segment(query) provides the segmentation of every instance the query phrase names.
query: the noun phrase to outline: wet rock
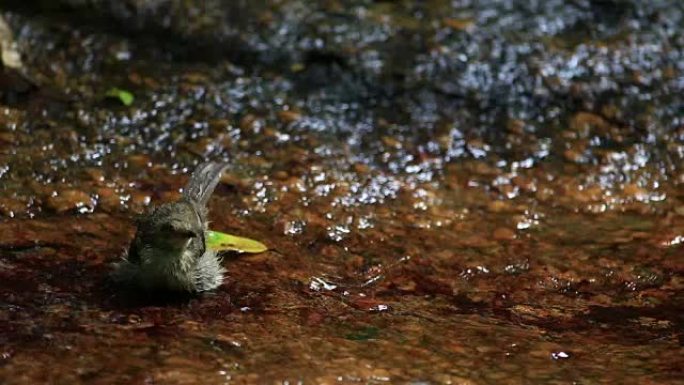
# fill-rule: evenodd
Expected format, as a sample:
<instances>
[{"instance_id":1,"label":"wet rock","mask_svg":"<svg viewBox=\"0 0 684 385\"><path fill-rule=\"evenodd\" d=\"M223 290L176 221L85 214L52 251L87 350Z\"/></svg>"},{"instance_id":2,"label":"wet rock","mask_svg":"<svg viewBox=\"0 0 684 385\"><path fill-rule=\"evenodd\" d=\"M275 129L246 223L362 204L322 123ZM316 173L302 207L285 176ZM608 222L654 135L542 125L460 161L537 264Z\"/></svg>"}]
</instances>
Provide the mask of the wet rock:
<instances>
[{"instance_id":1,"label":"wet rock","mask_svg":"<svg viewBox=\"0 0 684 385\"><path fill-rule=\"evenodd\" d=\"M352 165L353 171L361 175L369 174L370 168L368 165L362 163L355 163Z\"/></svg>"},{"instance_id":2,"label":"wet rock","mask_svg":"<svg viewBox=\"0 0 684 385\"><path fill-rule=\"evenodd\" d=\"M522 135L524 134L525 122L521 120L517 119L512 119L507 121L506 128L510 133L517 135Z\"/></svg>"},{"instance_id":3,"label":"wet rock","mask_svg":"<svg viewBox=\"0 0 684 385\"><path fill-rule=\"evenodd\" d=\"M507 241L514 240L516 237L516 233L512 230L508 228L504 227L500 227L500 228L495 229L492 234L493 239L497 240L498 241Z\"/></svg>"},{"instance_id":4,"label":"wet rock","mask_svg":"<svg viewBox=\"0 0 684 385\"><path fill-rule=\"evenodd\" d=\"M263 123L260 121L258 117L252 114L246 114L240 119L239 124L240 129L246 132L250 132L255 131L260 128Z\"/></svg>"},{"instance_id":5,"label":"wet rock","mask_svg":"<svg viewBox=\"0 0 684 385\"><path fill-rule=\"evenodd\" d=\"M282 123L286 125L295 122L300 119L301 119L301 113L291 110L282 110L277 113L278 118L281 122Z\"/></svg>"},{"instance_id":6,"label":"wet rock","mask_svg":"<svg viewBox=\"0 0 684 385\"><path fill-rule=\"evenodd\" d=\"M92 181L96 183L104 182L105 181L105 177L104 172L100 169L92 168L88 168L84 171Z\"/></svg>"},{"instance_id":7,"label":"wet rock","mask_svg":"<svg viewBox=\"0 0 684 385\"><path fill-rule=\"evenodd\" d=\"M473 162L468 164L469 169L475 174L482 176L495 176L501 174L501 170L498 169L487 164L488 163L477 161L479 162Z\"/></svg>"},{"instance_id":8,"label":"wet rock","mask_svg":"<svg viewBox=\"0 0 684 385\"><path fill-rule=\"evenodd\" d=\"M229 172L225 172L221 177L220 183L242 192L249 190L251 182L249 178L245 178Z\"/></svg>"},{"instance_id":9,"label":"wet rock","mask_svg":"<svg viewBox=\"0 0 684 385\"><path fill-rule=\"evenodd\" d=\"M570 123L570 129L578 133L583 137L588 136L590 132L595 134L604 133L608 130L609 124L603 117L592 113L584 112L579 112L572 117Z\"/></svg>"},{"instance_id":10,"label":"wet rock","mask_svg":"<svg viewBox=\"0 0 684 385\"><path fill-rule=\"evenodd\" d=\"M535 198L542 202L548 201L552 199L554 197L555 191L552 189L548 187L545 186L540 188L535 192Z\"/></svg>"},{"instance_id":11,"label":"wet rock","mask_svg":"<svg viewBox=\"0 0 684 385\"><path fill-rule=\"evenodd\" d=\"M0 144L7 145L13 145L17 141L17 137L14 133L8 132L0 132Z\"/></svg>"},{"instance_id":12,"label":"wet rock","mask_svg":"<svg viewBox=\"0 0 684 385\"><path fill-rule=\"evenodd\" d=\"M534 181L526 177L519 175L517 175L511 179L511 181L515 186L519 188L525 192L535 192L537 189L536 185Z\"/></svg>"},{"instance_id":13,"label":"wet rock","mask_svg":"<svg viewBox=\"0 0 684 385\"><path fill-rule=\"evenodd\" d=\"M95 206L95 202L88 193L80 190L72 189L68 189L66 190L56 191L46 199L45 206L50 211L62 214L72 210L81 213L93 212Z\"/></svg>"},{"instance_id":14,"label":"wet rock","mask_svg":"<svg viewBox=\"0 0 684 385\"><path fill-rule=\"evenodd\" d=\"M443 20L443 24L449 28L459 31L465 31L469 30L473 28L474 24L473 20L469 19L458 19L448 18Z\"/></svg>"},{"instance_id":15,"label":"wet rock","mask_svg":"<svg viewBox=\"0 0 684 385\"><path fill-rule=\"evenodd\" d=\"M675 213L679 215L680 216L684 216L684 205L682 206L678 206L674 209Z\"/></svg>"},{"instance_id":16,"label":"wet rock","mask_svg":"<svg viewBox=\"0 0 684 385\"><path fill-rule=\"evenodd\" d=\"M648 199L649 193L647 190L637 185L632 183L624 186L623 191L627 196L633 199L641 201Z\"/></svg>"},{"instance_id":17,"label":"wet rock","mask_svg":"<svg viewBox=\"0 0 684 385\"><path fill-rule=\"evenodd\" d=\"M128 163L128 166L135 170L142 170L148 168L151 164L149 156L142 154L129 155L127 159Z\"/></svg>"},{"instance_id":18,"label":"wet rock","mask_svg":"<svg viewBox=\"0 0 684 385\"><path fill-rule=\"evenodd\" d=\"M121 208L122 204L122 199L120 195L113 189L108 187L101 187L96 189L97 198L98 206L104 210L108 212L113 212Z\"/></svg>"},{"instance_id":19,"label":"wet rock","mask_svg":"<svg viewBox=\"0 0 684 385\"><path fill-rule=\"evenodd\" d=\"M285 171L283 171L281 170L274 173L274 178L282 181L285 180L287 180L289 178L289 174Z\"/></svg>"},{"instance_id":20,"label":"wet rock","mask_svg":"<svg viewBox=\"0 0 684 385\"><path fill-rule=\"evenodd\" d=\"M573 148L575 149L568 149L563 152L563 155L566 160L573 163L584 163L586 160L585 155L584 157L583 151Z\"/></svg>"},{"instance_id":21,"label":"wet rock","mask_svg":"<svg viewBox=\"0 0 684 385\"><path fill-rule=\"evenodd\" d=\"M151 195L141 192L135 191L130 194L130 199L127 201L132 209L137 212L143 211L145 208L149 206L152 201Z\"/></svg>"},{"instance_id":22,"label":"wet rock","mask_svg":"<svg viewBox=\"0 0 684 385\"><path fill-rule=\"evenodd\" d=\"M16 199L4 198L0 198L0 213L4 216L13 218L14 217L23 215L26 211L27 207L26 203Z\"/></svg>"},{"instance_id":23,"label":"wet rock","mask_svg":"<svg viewBox=\"0 0 684 385\"><path fill-rule=\"evenodd\" d=\"M393 137L387 136L383 136L381 139L383 144L388 148L391 149L399 149L403 146L402 145L401 141Z\"/></svg>"},{"instance_id":24,"label":"wet rock","mask_svg":"<svg viewBox=\"0 0 684 385\"><path fill-rule=\"evenodd\" d=\"M571 188L565 190L565 195L571 198L573 201L581 203L597 202L601 201L603 196L603 192L600 186L567 186Z\"/></svg>"}]
</instances>

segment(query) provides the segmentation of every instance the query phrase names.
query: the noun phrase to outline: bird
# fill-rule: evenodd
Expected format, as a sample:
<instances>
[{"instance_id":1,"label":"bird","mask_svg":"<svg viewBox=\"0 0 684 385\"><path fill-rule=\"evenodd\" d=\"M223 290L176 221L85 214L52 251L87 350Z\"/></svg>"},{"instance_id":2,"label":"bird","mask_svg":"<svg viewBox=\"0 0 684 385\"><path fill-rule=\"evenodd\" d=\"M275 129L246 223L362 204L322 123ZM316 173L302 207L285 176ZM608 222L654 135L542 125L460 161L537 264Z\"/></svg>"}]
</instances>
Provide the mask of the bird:
<instances>
[{"instance_id":1,"label":"bird","mask_svg":"<svg viewBox=\"0 0 684 385\"><path fill-rule=\"evenodd\" d=\"M223 283L225 271L217 252L207 247L206 236L208 229L208 214L207 203L228 164L218 162L205 162L196 167L185 187L179 200L154 207L137 219L137 227L135 235L127 252L119 262L115 263L111 276L116 283L150 292L159 291L198 293L213 290Z\"/></svg>"}]
</instances>

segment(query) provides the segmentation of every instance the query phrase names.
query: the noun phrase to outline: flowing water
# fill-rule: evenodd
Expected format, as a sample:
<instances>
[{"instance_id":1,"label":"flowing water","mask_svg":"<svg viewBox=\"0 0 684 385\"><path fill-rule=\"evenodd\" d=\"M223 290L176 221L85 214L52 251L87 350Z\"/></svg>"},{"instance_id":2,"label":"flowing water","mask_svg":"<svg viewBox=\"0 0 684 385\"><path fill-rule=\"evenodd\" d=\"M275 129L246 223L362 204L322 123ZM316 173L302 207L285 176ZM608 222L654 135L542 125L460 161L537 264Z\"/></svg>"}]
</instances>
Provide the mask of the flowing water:
<instances>
[{"instance_id":1,"label":"flowing water","mask_svg":"<svg viewBox=\"0 0 684 385\"><path fill-rule=\"evenodd\" d=\"M20 72L6 67L0 83L0 384L671 384L684 382L684 5L678 1L514 1L510 0L354 1L159 1L62 0L37 2L8 1L0 10L24 63ZM214 292L191 298L152 298L142 293L123 294L108 281L109 265L120 258L134 234L134 217L156 203L176 199L189 171L206 158L231 164L210 203L211 228L260 240L271 250L258 255L225 254L228 282Z\"/></svg>"}]
</instances>

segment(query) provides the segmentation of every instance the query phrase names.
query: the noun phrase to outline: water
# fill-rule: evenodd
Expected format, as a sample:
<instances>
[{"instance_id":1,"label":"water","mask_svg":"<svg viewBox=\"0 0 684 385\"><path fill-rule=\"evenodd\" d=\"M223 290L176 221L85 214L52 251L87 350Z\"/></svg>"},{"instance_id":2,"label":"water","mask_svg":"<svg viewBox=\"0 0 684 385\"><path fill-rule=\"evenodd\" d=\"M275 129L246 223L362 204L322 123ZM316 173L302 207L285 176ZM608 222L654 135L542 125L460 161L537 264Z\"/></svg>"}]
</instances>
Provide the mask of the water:
<instances>
[{"instance_id":1,"label":"water","mask_svg":"<svg viewBox=\"0 0 684 385\"><path fill-rule=\"evenodd\" d=\"M32 87L3 87L0 127L0 379L7 384L76 383L399 383L424 384L611 383L675 383L683 378L682 270L684 225L683 26L684 8L677 2L507 1L351 2L205 3L205 8L179 1L169 8L141 2L137 14L108 3L98 12L66 0L51 6L9 4L1 13L11 27ZM152 298L122 295L107 280L108 265L120 257L134 233L133 217L151 204L177 198L189 170L204 159L224 159L231 164L210 204L212 228L262 240L272 251L257 255L226 255L227 284L200 298ZM136 96L130 107L104 95L115 86Z\"/></svg>"}]
</instances>

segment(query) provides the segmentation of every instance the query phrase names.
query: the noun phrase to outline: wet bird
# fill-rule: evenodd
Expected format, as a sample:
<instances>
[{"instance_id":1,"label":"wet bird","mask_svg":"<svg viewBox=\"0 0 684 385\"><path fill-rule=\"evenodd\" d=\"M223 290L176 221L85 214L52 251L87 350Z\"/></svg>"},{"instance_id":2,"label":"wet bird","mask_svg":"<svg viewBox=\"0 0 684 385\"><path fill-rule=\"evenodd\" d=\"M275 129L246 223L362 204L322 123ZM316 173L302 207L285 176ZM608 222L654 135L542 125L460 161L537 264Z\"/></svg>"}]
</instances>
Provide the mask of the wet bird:
<instances>
[{"instance_id":1,"label":"wet bird","mask_svg":"<svg viewBox=\"0 0 684 385\"><path fill-rule=\"evenodd\" d=\"M137 219L137 230L127 254L122 261L115 264L112 278L119 283L149 291L163 290L195 293L214 289L222 284L225 270L220 264L221 260L213 250L207 248L206 234L208 230L207 203L227 165L222 163L208 162L199 165L192 174L179 201L160 205Z\"/></svg>"}]
</instances>

